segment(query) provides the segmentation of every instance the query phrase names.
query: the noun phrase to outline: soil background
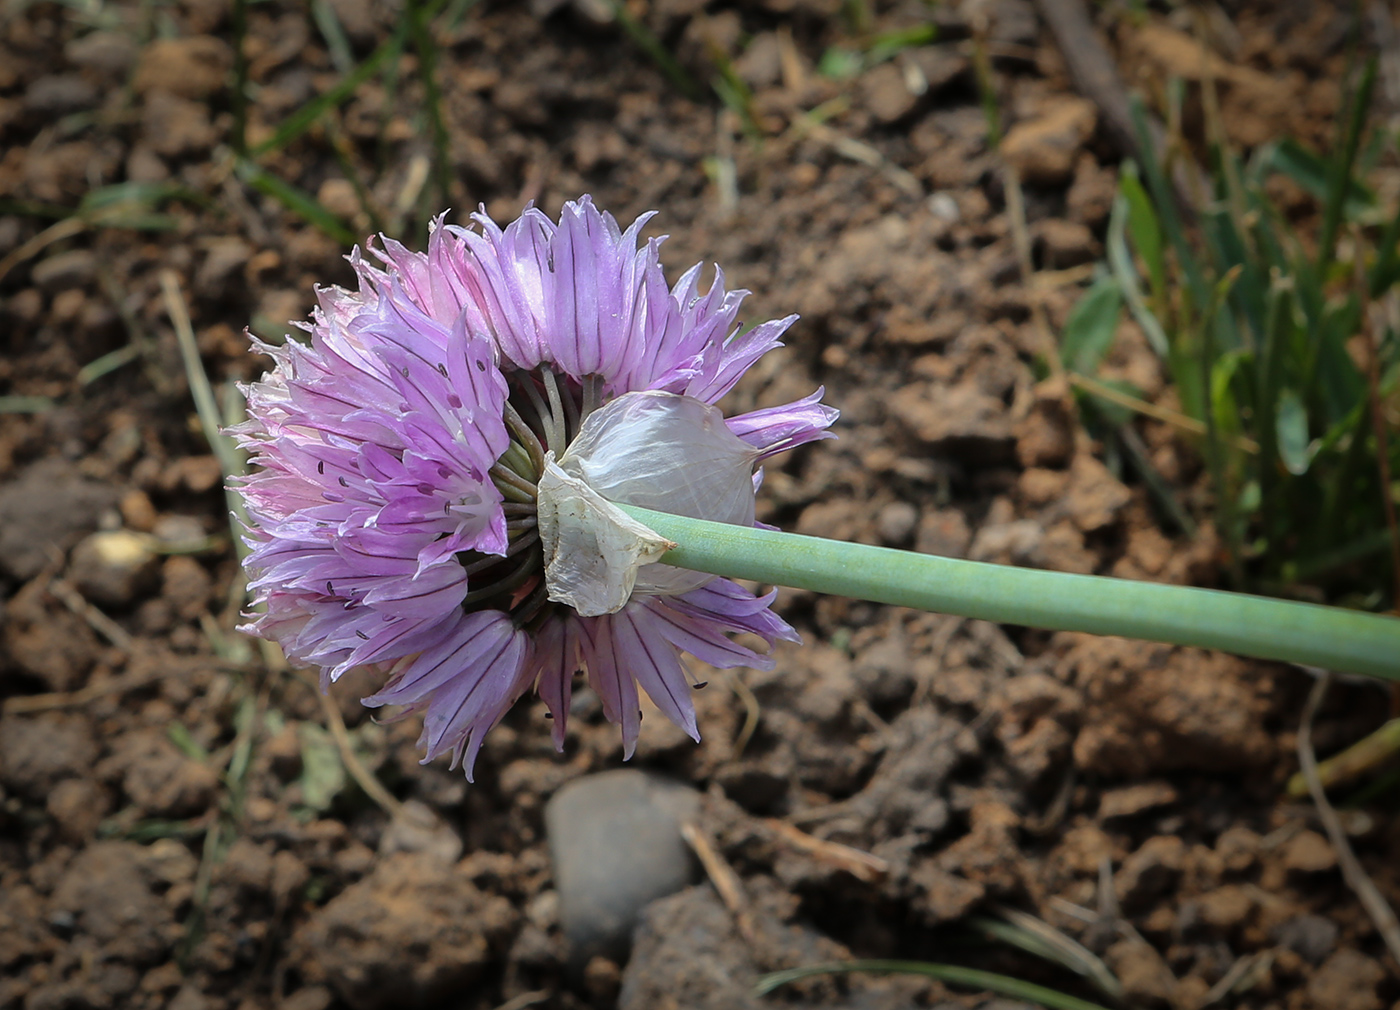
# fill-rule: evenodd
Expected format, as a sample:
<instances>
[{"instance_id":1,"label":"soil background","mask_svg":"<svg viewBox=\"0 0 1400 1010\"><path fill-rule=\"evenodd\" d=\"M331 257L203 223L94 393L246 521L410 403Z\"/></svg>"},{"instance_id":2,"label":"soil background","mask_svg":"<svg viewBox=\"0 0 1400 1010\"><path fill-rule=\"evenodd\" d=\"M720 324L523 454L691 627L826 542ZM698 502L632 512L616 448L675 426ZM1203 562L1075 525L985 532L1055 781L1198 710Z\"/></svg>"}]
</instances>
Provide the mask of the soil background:
<instances>
[{"instance_id":1,"label":"soil background","mask_svg":"<svg viewBox=\"0 0 1400 1010\"><path fill-rule=\"evenodd\" d=\"M415 1007L751 1007L757 973L846 956L915 958L987 967L1101 1002L1106 997L1069 971L987 939L974 920L1004 905L1036 915L1101 956L1134 1006L1381 1010L1400 1007L1400 976L1350 890L1311 806L1287 799L1306 672L1187 649L1040 632L783 591L776 607L805 636L768 673L699 671L699 746L651 713L631 766L663 772L703 793L699 826L741 882L738 918L705 880L647 908L630 955L570 961L546 842L544 804L568 781L621 766L620 735L581 691L563 755L553 752L541 703L527 697L486 742L474 782L416 759L414 721L377 725L358 704L371 675L332 692L353 752L391 794L376 804L348 776L312 680L276 666L232 631L242 598L216 461L195 416L160 276L172 270L214 386L262 373L242 329L277 338L311 309L315 284L351 283L344 247L248 184L231 167L231 7L220 0L155 3L8 3L0 25L0 395L43 398L0 419L0 1009L238 1010ZM482 3L442 36L438 80L451 160L451 221L482 204L503 224L532 199L550 213L586 191L624 223L652 209L671 278L696 261L721 263L753 320L800 312L786 346L757 365L731 397L729 413L826 389L839 434L769 468L759 517L803 533L1019 565L1211 586L1221 564L1208 524L1190 540L1158 519L1142 486L1078 429L1063 388L1038 378L1034 301L1058 330L1099 256L1120 155L1029 2L868 4L818 0L651 0L626 6L697 81L710 80L719 53L752 96L745 118L712 97L684 97L599 3ZM1243 149L1286 134L1326 146L1354 51L1350 6L1296 1L1175 10L1107 4L1098 12L1129 84L1159 96L1168 77L1215 78L1229 136ZM404 56L396 90L372 77L330 118L260 164L370 235L347 164L389 217L411 222L433 145L416 61ZM247 5L250 144L341 78L309 6L275 0ZM766 1001L820 1007L1016 1007L1018 1002L918 979L857 976L802 982ZM1342 813L1363 865L1393 905L1400 904L1400 824L1393 788ZM54 233L57 213L116 183L178 186L161 232L89 214ZM1376 685L1343 683L1332 690L1314 735L1323 756L1380 725L1390 701ZM1198 457L1164 424L1135 422L1154 464L1193 510L1206 505ZM938 37L844 78L817 72L829 48L935 22ZM363 60L395 30L397 6L330 0L354 58ZM1108 370L1169 403L1162 369L1135 328L1123 324ZM1003 181L1005 161L1022 173L1036 281L1020 276ZM973 29L985 33L1005 141L993 151L971 65ZM1313 211L1303 194L1279 190L1303 226ZM1362 47L1391 13L1379 3L1360 30Z\"/></svg>"}]
</instances>

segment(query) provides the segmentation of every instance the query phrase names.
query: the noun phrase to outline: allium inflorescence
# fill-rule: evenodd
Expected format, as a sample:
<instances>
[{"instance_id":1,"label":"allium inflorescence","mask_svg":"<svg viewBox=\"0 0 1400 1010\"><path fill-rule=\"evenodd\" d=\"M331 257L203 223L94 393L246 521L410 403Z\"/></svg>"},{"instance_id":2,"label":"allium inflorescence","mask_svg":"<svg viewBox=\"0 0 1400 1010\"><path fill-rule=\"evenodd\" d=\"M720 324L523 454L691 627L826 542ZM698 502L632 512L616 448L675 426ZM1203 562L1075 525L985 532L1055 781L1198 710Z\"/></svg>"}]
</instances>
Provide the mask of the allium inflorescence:
<instances>
[{"instance_id":1,"label":"allium inflorescence","mask_svg":"<svg viewBox=\"0 0 1400 1010\"><path fill-rule=\"evenodd\" d=\"M247 390L249 420L234 430L260 469L238 485L251 523L247 564L257 605L246 629L279 643L292 661L321 668L324 687L355 666L383 670L387 682L363 703L423 712L425 762L446 751L470 773L484 734L533 685L552 714L554 742L562 748L574 674L584 670L631 756L639 730L638 684L670 719L698 740L688 678L678 650L720 667L771 667L772 660L730 640L727 633L752 632L770 644L798 636L758 598L731 581L650 564L630 573L614 604L586 605L558 588L565 575L546 574L546 549L565 552L573 542L545 522L561 510L541 488L576 487L611 501L722 521L751 523L761 460L825 435L837 412L820 404L821 391L793 403L724 419L712 405L780 338L795 316L740 331L736 315L746 291L725 292L721 271L702 295L697 264L668 289L658 258L659 238L638 245L646 214L624 232L586 196L564 206L558 225L533 207L503 231L483 212L472 216L481 232L436 222L425 255L386 238L372 263L352 252L360 290L321 289L306 341L258 346L277 366Z\"/></svg>"}]
</instances>

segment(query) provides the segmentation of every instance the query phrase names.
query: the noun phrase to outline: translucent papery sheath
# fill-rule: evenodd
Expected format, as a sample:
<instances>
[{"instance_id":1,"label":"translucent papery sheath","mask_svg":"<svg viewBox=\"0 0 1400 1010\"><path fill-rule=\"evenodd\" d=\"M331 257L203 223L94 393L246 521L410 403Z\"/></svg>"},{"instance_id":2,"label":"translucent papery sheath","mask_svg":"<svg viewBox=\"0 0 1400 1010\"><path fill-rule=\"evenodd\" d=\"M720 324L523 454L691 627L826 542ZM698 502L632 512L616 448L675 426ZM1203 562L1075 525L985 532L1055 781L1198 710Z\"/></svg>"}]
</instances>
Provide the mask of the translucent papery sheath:
<instances>
[{"instance_id":1,"label":"translucent papery sheath","mask_svg":"<svg viewBox=\"0 0 1400 1010\"><path fill-rule=\"evenodd\" d=\"M837 414L819 396L726 419L711 407L756 360L775 346L794 316L739 331L737 312L745 292L725 292L722 274L701 294L698 265L668 288L657 256L661 239L640 240L647 214L624 231L586 197L565 205L558 224L533 208L504 230L478 212L480 232L437 223L425 254L386 239L375 266L353 252L359 290L322 289L306 342L257 347L276 361L274 371L247 388L250 420L234 429L259 469L239 484L250 520L248 568L257 606L246 628L278 642L294 662L318 666L327 685L356 665L383 670L386 684L364 703L423 713L425 761L447 752L470 772L484 735L523 693L535 687L552 715L554 740L562 747L575 672L584 671L631 754L638 734L639 686L681 729L698 738L682 651L718 667L771 665L771 660L729 640L729 633L750 632L772 643L797 637L768 604L730 581L702 576L640 578L612 612L589 617L547 595L535 518L536 489L548 450L591 489L614 501L727 521L752 522L752 499L735 487L767 456L824 437ZM727 469L724 481L706 482L702 470L677 485L677 500L636 475L673 464L702 424ZM639 407L597 415L586 451L568 452L592 413L615 399L646 393ZM627 426L644 422L667 435L669 456L646 457L650 440ZM611 458L625 449L628 468L612 468Z\"/></svg>"}]
</instances>

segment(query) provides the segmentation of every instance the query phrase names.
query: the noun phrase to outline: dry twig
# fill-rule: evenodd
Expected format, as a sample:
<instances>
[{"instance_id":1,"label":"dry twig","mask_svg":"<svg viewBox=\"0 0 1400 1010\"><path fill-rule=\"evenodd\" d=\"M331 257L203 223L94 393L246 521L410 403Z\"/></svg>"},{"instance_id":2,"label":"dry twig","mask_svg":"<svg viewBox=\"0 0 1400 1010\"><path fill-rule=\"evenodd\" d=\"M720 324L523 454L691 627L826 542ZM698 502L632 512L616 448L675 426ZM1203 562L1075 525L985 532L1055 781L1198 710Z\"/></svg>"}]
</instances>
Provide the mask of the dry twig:
<instances>
[{"instance_id":1,"label":"dry twig","mask_svg":"<svg viewBox=\"0 0 1400 1010\"><path fill-rule=\"evenodd\" d=\"M89 601L73 586L64 580L56 578L48 584L48 591L76 615L80 617L98 634L114 646L123 650L130 650L133 641L129 633Z\"/></svg>"},{"instance_id":2,"label":"dry twig","mask_svg":"<svg viewBox=\"0 0 1400 1010\"><path fill-rule=\"evenodd\" d=\"M355 753L343 718L334 700L320 690L318 686L311 685L322 707L327 727L337 748L342 764L364 793L393 818L401 816L403 805L364 765Z\"/></svg>"},{"instance_id":3,"label":"dry twig","mask_svg":"<svg viewBox=\"0 0 1400 1010\"><path fill-rule=\"evenodd\" d=\"M697 857L726 908L730 913L741 936L747 943L752 944L756 941L756 931L740 879L715 846L704 829L694 822L687 821L681 825L680 833Z\"/></svg>"},{"instance_id":4,"label":"dry twig","mask_svg":"<svg viewBox=\"0 0 1400 1010\"><path fill-rule=\"evenodd\" d=\"M812 856L819 861L837 866L863 882L872 883L877 882L888 875L890 867L886 860L855 848L815 837L784 821L772 818L765 818L762 823L782 841Z\"/></svg>"},{"instance_id":5,"label":"dry twig","mask_svg":"<svg viewBox=\"0 0 1400 1010\"><path fill-rule=\"evenodd\" d=\"M1319 816L1335 851L1345 881L1353 891L1372 920L1390 952L1396 967L1400 969L1400 922L1356 857L1336 812L1331 805L1322 786L1312 742L1312 732L1314 719L1330 684L1331 673L1323 672L1318 678L1306 702L1297 736L1297 751L1301 768Z\"/></svg>"}]
</instances>

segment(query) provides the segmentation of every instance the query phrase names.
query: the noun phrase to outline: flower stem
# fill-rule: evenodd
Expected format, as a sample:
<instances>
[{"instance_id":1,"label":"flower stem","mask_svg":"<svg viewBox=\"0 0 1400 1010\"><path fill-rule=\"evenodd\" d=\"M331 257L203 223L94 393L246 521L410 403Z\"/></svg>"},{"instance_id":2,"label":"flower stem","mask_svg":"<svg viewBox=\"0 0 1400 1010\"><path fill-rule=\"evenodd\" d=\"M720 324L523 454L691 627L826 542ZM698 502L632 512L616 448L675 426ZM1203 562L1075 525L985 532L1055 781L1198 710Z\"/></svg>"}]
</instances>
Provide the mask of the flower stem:
<instances>
[{"instance_id":1,"label":"flower stem","mask_svg":"<svg viewBox=\"0 0 1400 1010\"><path fill-rule=\"evenodd\" d=\"M990 564L691 519L620 504L626 513L678 545L661 559L664 563L712 574L1003 623L1125 637L1220 650L1258 658L1293 662L1400 681L1400 619L1362 612L1212 590Z\"/></svg>"}]
</instances>

